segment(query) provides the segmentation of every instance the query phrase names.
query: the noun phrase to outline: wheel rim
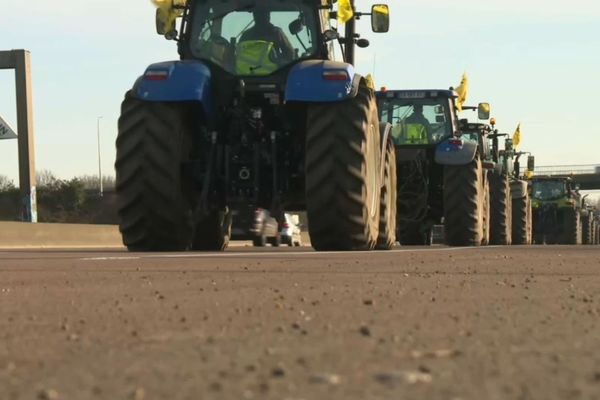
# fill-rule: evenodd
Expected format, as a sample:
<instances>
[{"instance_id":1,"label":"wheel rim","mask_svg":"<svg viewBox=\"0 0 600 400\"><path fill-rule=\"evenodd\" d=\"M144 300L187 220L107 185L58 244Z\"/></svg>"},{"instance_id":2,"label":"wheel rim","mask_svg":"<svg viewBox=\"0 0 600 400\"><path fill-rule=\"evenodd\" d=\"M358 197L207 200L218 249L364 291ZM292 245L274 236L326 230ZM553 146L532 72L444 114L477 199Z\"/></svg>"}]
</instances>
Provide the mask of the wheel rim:
<instances>
[{"instance_id":1,"label":"wheel rim","mask_svg":"<svg viewBox=\"0 0 600 400\"><path fill-rule=\"evenodd\" d=\"M369 206L369 215L372 220L376 215L378 198L377 193L377 189L379 188L376 164L374 161L376 157L374 142L373 138L376 133L374 128L374 124L370 123L368 134L371 138L367 138L367 158L366 162L367 170L367 177L368 179L367 184L374 182L376 187L367 188L369 191L369 195L370 199L368 200Z\"/></svg>"}]
</instances>

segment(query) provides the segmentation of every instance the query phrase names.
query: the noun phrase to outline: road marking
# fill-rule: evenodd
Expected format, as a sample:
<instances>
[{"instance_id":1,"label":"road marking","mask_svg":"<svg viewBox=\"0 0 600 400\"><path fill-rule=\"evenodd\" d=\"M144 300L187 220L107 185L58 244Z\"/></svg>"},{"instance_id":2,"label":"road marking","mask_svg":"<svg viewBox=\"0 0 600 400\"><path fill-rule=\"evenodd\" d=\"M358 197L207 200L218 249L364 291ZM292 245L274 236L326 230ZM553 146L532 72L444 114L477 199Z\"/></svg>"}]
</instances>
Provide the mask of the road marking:
<instances>
[{"instance_id":1,"label":"road marking","mask_svg":"<svg viewBox=\"0 0 600 400\"><path fill-rule=\"evenodd\" d=\"M349 251L345 252L341 251L305 252L231 252L191 253L165 254L151 254L132 256L117 256L91 257L81 258L80 261L105 261L128 260L153 259L212 258L242 257L252 258L300 256L308 258L334 255L345 256L349 255L386 254L394 254L416 252L432 252L449 251L472 250L487 248L494 248L502 246L488 246L484 247L454 247L432 248L406 249L395 249L387 251L375 251L371 252L363 251Z\"/></svg>"}]
</instances>

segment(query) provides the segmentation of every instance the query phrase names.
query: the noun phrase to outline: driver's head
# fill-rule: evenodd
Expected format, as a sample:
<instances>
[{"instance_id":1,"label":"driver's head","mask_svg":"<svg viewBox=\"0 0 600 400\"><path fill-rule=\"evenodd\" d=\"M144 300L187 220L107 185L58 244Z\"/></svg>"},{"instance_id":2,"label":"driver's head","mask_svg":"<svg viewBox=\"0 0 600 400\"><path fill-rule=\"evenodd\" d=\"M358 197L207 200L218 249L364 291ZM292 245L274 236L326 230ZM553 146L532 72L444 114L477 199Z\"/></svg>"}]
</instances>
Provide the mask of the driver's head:
<instances>
[{"instance_id":1,"label":"driver's head","mask_svg":"<svg viewBox=\"0 0 600 400\"><path fill-rule=\"evenodd\" d=\"M423 106L420 104L415 104L414 107L414 113L418 114L422 114L423 110Z\"/></svg>"},{"instance_id":2,"label":"driver's head","mask_svg":"<svg viewBox=\"0 0 600 400\"><path fill-rule=\"evenodd\" d=\"M255 25L259 26L263 26L269 24L270 22L270 12L266 7L262 6L256 6L253 12L254 19Z\"/></svg>"}]
</instances>

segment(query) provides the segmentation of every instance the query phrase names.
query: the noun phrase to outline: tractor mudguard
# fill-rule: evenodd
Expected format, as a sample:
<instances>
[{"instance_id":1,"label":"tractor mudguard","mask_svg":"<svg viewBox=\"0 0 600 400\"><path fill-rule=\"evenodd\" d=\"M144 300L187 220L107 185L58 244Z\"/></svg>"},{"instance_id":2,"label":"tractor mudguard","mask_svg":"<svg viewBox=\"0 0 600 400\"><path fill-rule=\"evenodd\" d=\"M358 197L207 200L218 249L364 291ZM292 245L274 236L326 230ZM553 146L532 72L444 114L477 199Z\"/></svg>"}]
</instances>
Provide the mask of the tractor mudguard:
<instances>
[{"instance_id":1,"label":"tractor mudguard","mask_svg":"<svg viewBox=\"0 0 600 400\"><path fill-rule=\"evenodd\" d=\"M355 73L354 67L349 64L341 62L322 60L308 60L299 63L292 68L288 76L285 92L285 102L338 102L346 99L355 97L358 91L361 76Z\"/></svg>"},{"instance_id":2,"label":"tractor mudguard","mask_svg":"<svg viewBox=\"0 0 600 400\"><path fill-rule=\"evenodd\" d=\"M209 68L201 62L191 60L189 61L171 61L153 64L148 67L143 75L139 77L134 86L132 91L135 97L141 100L153 102L165 102L198 101L202 106L206 115L209 116L213 115L213 101L211 91L211 73Z\"/></svg>"},{"instance_id":3,"label":"tractor mudguard","mask_svg":"<svg viewBox=\"0 0 600 400\"><path fill-rule=\"evenodd\" d=\"M472 141L454 138L449 138L438 144L435 154L435 162L442 165L464 165L468 164L474 160L477 152L478 144Z\"/></svg>"},{"instance_id":4,"label":"tractor mudguard","mask_svg":"<svg viewBox=\"0 0 600 400\"><path fill-rule=\"evenodd\" d=\"M517 199L524 198L526 195L528 191L528 184L526 181L518 180L510 182L510 184L511 194L513 199Z\"/></svg>"}]
</instances>

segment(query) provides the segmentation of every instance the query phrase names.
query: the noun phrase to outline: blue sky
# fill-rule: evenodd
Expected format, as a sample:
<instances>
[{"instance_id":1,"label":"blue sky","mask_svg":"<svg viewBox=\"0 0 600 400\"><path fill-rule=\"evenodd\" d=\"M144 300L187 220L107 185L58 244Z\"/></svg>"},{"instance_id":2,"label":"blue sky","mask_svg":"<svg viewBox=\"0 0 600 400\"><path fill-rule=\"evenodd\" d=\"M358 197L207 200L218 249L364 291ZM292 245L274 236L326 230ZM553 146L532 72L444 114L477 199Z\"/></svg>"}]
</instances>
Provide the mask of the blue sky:
<instances>
[{"instance_id":1,"label":"blue sky","mask_svg":"<svg viewBox=\"0 0 600 400\"><path fill-rule=\"evenodd\" d=\"M368 49L359 49L357 68L362 73L372 72L374 61L376 83L391 88L446 88L459 83L462 73L467 71L470 82L469 102L489 101L500 130L512 133L518 123L522 123L522 149L535 152L538 165L555 164L600 164L600 123L594 120L600 91L600 3L594 0L549 1L533 0L402 0L390 0L392 27L388 35L371 33L366 20L361 22L361 31L372 43ZM49 170L62 179L97 172L96 120L101 115L101 152L104 175L114 175L115 142L120 103L125 93L149 63L177 58L174 42L169 42L154 33L154 10L149 0L32 0L7 2L2 5L0 50L26 48L32 53L37 170ZM13 72L0 69L0 115L16 129ZM16 140L0 141L0 173L17 182L18 172ZM365 0L357 3L366 10L374 2Z\"/></svg>"}]
</instances>

